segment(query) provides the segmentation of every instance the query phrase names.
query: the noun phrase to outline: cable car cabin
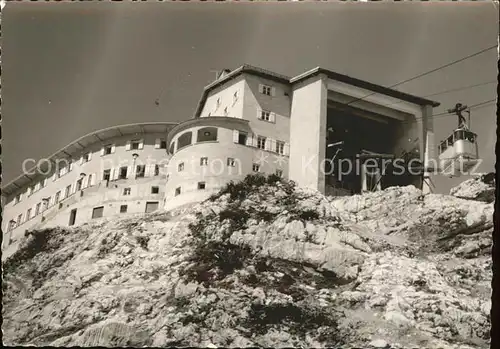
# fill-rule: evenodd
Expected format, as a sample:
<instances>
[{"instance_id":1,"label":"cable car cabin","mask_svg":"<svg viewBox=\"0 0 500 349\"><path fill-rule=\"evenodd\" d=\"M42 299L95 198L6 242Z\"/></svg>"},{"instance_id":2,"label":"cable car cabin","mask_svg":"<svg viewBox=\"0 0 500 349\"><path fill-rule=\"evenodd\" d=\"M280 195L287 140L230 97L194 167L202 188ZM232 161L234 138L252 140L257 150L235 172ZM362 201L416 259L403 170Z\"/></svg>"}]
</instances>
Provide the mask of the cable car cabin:
<instances>
[{"instance_id":1,"label":"cable car cabin","mask_svg":"<svg viewBox=\"0 0 500 349\"><path fill-rule=\"evenodd\" d=\"M474 133L466 129L456 129L446 140L442 141L438 147L440 167L442 173L452 176L459 176L468 172L478 163L478 156L477 135Z\"/></svg>"}]
</instances>

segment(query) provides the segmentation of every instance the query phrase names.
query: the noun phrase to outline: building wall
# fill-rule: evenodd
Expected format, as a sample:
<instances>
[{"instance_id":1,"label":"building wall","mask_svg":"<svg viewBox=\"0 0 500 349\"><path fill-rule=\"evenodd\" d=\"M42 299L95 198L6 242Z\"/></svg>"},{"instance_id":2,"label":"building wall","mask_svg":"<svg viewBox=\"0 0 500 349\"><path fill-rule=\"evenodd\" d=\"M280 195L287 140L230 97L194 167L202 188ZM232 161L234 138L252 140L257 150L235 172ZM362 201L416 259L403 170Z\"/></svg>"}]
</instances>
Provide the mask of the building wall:
<instances>
[{"instance_id":1,"label":"building wall","mask_svg":"<svg viewBox=\"0 0 500 349\"><path fill-rule=\"evenodd\" d=\"M166 180L157 176L149 178L129 179L112 181L107 188L103 182L94 186L88 187L72 195L58 203L50 206L41 214L15 229L4 237L4 242L2 250L2 258L6 258L12 254L19 246L19 244L26 230L59 226L69 226L70 214L73 209L76 209L76 217L74 225L77 226L86 223L92 219L93 209L97 207L104 206L103 217L141 213L145 213L146 202L158 202L158 208L162 210L163 206L164 189ZM151 194L151 186L159 186L159 194ZM131 188L131 194L127 196L123 195L123 188ZM127 205L127 213L120 213L120 205Z\"/></svg>"},{"instance_id":2,"label":"building wall","mask_svg":"<svg viewBox=\"0 0 500 349\"><path fill-rule=\"evenodd\" d=\"M201 112L200 117L217 116L226 116L238 118L242 118L243 114L243 101L244 83L243 76L239 76L233 80L214 89L208 96ZM227 113L224 112L227 107ZM218 100L220 104L216 104Z\"/></svg>"},{"instance_id":3,"label":"building wall","mask_svg":"<svg viewBox=\"0 0 500 349\"><path fill-rule=\"evenodd\" d=\"M325 189L325 181L322 166L326 150L327 95L327 87L325 77L321 76L316 77L299 84L294 88L291 114L290 137L290 160L289 177L300 186L306 187L318 190L324 193Z\"/></svg>"},{"instance_id":4,"label":"building wall","mask_svg":"<svg viewBox=\"0 0 500 349\"><path fill-rule=\"evenodd\" d=\"M115 144L114 153L107 155L101 156L102 145L98 143L93 144L79 153L73 155L74 161L72 170L58 178L55 174L58 168L54 165L52 171L46 176L38 175L31 184L38 183L46 177L46 186L36 191L32 195L28 195L28 186L20 189L8 197L4 209L3 223L4 240L8 245L9 239L16 241L23 235L25 230L33 227L41 222L42 210L35 217L35 210L38 203L43 207L43 198L50 197L47 213L50 209L59 205L55 200L55 194L61 190L59 202L63 202L66 207L72 208L74 199L79 194L75 192L77 179L83 178L79 174L84 173L82 188L100 188L98 192L112 192L113 183L118 177L118 171L121 166L129 166L127 176L134 179L135 174L132 170L134 162L132 154L136 152L139 156L134 165L146 165L146 177L154 179L160 188L160 192L164 191L164 185L161 181L166 177L166 170L164 166L168 163L168 156L165 149L156 149L155 144L157 139L165 139L165 133L151 133L151 134L131 135L113 138L102 144ZM143 150L126 150L127 140L143 139ZM111 169L113 177L107 189L102 178L104 169ZM9 231L9 220L16 220L20 213L22 217L21 224ZM92 152L91 161L80 164L80 155ZM154 164L160 164L160 176L154 176ZM92 216L82 213L76 218L86 220ZM65 197L65 188L71 184L70 197ZM62 224L67 226L69 218L62 215ZM30 220L26 218L28 208L32 209ZM21 193L21 199L19 203L15 203L15 197ZM147 188L136 187L131 190L145 191ZM90 184L88 181L90 174L93 178ZM46 221L51 220L52 216L46 216ZM99 198L94 200L104 200L100 193ZM127 200L133 200L132 194ZM59 219L58 214L53 217ZM84 192L83 201L86 197Z\"/></svg>"},{"instance_id":5,"label":"building wall","mask_svg":"<svg viewBox=\"0 0 500 349\"><path fill-rule=\"evenodd\" d=\"M199 202L216 192L231 180L236 181L242 180L247 175L253 173L253 163L261 164L259 172L267 174L276 173L276 169L281 169L286 179L288 175L288 157L280 157L283 161L279 164L275 153L236 143L233 129L218 127L218 137L216 141L192 144L177 151L170 160L168 171L168 178L165 195L165 209L170 210L191 202ZM228 167L227 162L228 157L235 159L235 167ZM198 182L205 182L206 188L202 190L198 189ZM207 165L200 165L201 157L207 157ZM200 127L194 127L189 129L194 135ZM176 195L176 188L181 188L181 195ZM262 155L267 159L263 162L258 162ZM179 166L182 162L185 168L179 172ZM172 140L178 139L177 134Z\"/></svg>"},{"instance_id":6,"label":"building wall","mask_svg":"<svg viewBox=\"0 0 500 349\"><path fill-rule=\"evenodd\" d=\"M242 74L233 81L229 82L218 87L209 93L201 113L199 117L218 116L224 116L244 119L249 120L251 132L255 135L262 136L287 143L289 143L289 132L291 100L291 88L284 84L282 84L250 74ZM258 119L258 115L261 109L274 113L274 122L266 121ZM273 87L274 96L269 96L264 94L259 91L259 85L262 84ZM228 114L224 113L224 107L228 107ZM234 99L234 93L237 93L237 100ZM219 106L217 109L217 100L219 100Z\"/></svg>"},{"instance_id":7,"label":"building wall","mask_svg":"<svg viewBox=\"0 0 500 349\"><path fill-rule=\"evenodd\" d=\"M292 92L290 86L249 74L244 74L243 118L249 121L250 128L254 134L271 138L289 143L290 137L290 122L291 100ZM275 122L264 121L257 118L261 110L266 110L275 114ZM273 95L269 96L259 91L259 85L265 85L273 87Z\"/></svg>"}]
</instances>

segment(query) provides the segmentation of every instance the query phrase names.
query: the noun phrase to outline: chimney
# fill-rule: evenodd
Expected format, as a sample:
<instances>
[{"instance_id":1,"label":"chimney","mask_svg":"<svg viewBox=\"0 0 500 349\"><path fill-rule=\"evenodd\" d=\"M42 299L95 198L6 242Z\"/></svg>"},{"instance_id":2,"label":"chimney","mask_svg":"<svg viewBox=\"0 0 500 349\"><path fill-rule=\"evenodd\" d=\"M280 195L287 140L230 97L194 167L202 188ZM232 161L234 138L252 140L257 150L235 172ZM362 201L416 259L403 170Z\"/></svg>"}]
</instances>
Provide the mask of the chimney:
<instances>
[{"instance_id":1,"label":"chimney","mask_svg":"<svg viewBox=\"0 0 500 349\"><path fill-rule=\"evenodd\" d=\"M222 69L224 70L220 71L218 76L217 79L218 80L224 77L230 73L232 71L228 69Z\"/></svg>"}]
</instances>

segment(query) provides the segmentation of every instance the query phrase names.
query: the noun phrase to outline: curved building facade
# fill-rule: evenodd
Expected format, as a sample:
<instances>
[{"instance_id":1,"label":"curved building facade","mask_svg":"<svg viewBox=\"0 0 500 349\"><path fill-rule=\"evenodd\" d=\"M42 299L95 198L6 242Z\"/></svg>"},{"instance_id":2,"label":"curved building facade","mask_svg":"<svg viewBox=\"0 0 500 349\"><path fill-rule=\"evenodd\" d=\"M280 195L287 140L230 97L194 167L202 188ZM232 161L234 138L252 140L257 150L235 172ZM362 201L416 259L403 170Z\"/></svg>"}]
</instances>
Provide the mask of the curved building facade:
<instances>
[{"instance_id":1,"label":"curved building facade","mask_svg":"<svg viewBox=\"0 0 500 349\"><path fill-rule=\"evenodd\" d=\"M93 132L71 143L48 158L35 163L27 163L32 166L20 176L2 188L2 194L6 199L3 215L3 238L2 249L6 255L15 250L25 231L36 227L61 225L66 226L78 225L95 218L152 211L163 208L168 163L167 144L167 133L177 124L173 123L139 123L108 128Z\"/></svg>"},{"instance_id":2,"label":"curved building facade","mask_svg":"<svg viewBox=\"0 0 500 349\"><path fill-rule=\"evenodd\" d=\"M248 120L226 117L205 117L184 122L175 127L170 133L168 139L171 158L168 169L168 179L165 195L165 206L167 210L195 202L201 201L222 188L227 182L240 180L250 173L276 173L287 176L287 156L277 153L272 147L273 141L268 137L264 140L255 136Z\"/></svg>"}]
</instances>

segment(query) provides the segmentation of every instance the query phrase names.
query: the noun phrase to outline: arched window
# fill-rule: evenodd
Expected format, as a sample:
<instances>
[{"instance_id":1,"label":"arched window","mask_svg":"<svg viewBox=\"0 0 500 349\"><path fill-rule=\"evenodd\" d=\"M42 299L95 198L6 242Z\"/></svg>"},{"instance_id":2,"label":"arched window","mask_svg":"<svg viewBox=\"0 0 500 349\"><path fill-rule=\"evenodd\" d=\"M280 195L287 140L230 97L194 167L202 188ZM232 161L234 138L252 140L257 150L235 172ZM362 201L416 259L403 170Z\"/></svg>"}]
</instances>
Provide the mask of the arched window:
<instances>
[{"instance_id":1,"label":"arched window","mask_svg":"<svg viewBox=\"0 0 500 349\"><path fill-rule=\"evenodd\" d=\"M202 142L217 141L218 128L214 127L205 127L200 129L199 129L197 133L197 142Z\"/></svg>"},{"instance_id":2,"label":"arched window","mask_svg":"<svg viewBox=\"0 0 500 349\"><path fill-rule=\"evenodd\" d=\"M180 136L179 137L177 141L177 150L178 150L191 144L192 144L192 133L193 132L189 131L187 132L186 132Z\"/></svg>"}]
</instances>

